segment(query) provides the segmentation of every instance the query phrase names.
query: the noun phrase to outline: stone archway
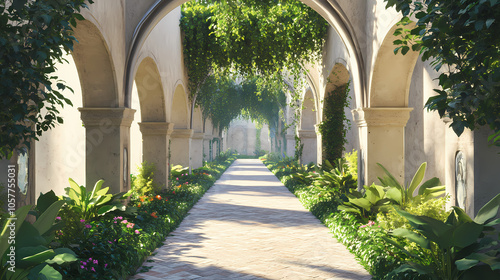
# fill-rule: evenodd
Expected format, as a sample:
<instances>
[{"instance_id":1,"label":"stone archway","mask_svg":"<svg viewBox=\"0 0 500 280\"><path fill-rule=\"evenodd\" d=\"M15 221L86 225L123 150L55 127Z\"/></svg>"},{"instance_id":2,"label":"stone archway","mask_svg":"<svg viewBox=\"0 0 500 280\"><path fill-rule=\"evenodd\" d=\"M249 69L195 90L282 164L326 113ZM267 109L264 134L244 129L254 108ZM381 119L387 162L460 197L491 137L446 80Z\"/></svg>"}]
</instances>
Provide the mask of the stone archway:
<instances>
[{"instance_id":1,"label":"stone archway","mask_svg":"<svg viewBox=\"0 0 500 280\"><path fill-rule=\"evenodd\" d=\"M303 145L303 149L302 153L301 162L303 164L307 164L311 162L317 163L318 147L316 130L317 118L317 108L314 96L312 91L309 87L306 91L302 99L302 106L300 122L300 128L298 132L300 138Z\"/></svg>"},{"instance_id":2,"label":"stone archway","mask_svg":"<svg viewBox=\"0 0 500 280\"><path fill-rule=\"evenodd\" d=\"M83 107L79 109L81 113L81 118L85 126L86 142L86 186L91 187L100 179L104 179L114 194L130 188L129 175L130 128L135 110L123 107L123 95L120 94L113 62L106 40L97 25L91 21L93 17L88 17L88 19L80 22L74 30L74 36L79 41L74 44L73 56L81 83L83 103Z\"/></svg>"},{"instance_id":3,"label":"stone archway","mask_svg":"<svg viewBox=\"0 0 500 280\"><path fill-rule=\"evenodd\" d=\"M149 163L154 163L156 167L156 171L154 175L157 184L167 186L169 173L168 162L168 147L169 133L171 133L173 125L166 121L165 96L160 75L155 61L150 57L146 57L142 61L137 70L135 77L139 99L141 116L141 121L139 125L142 136L142 141L143 149L142 160Z\"/></svg>"},{"instance_id":4,"label":"stone archway","mask_svg":"<svg viewBox=\"0 0 500 280\"><path fill-rule=\"evenodd\" d=\"M178 84L176 87L170 104L172 106L170 119L174 126L171 136L171 145L170 149L171 157L171 165L181 165L185 167L191 166L190 154L191 144L191 139L193 135L193 130L189 128L189 114L188 99L182 84Z\"/></svg>"},{"instance_id":5,"label":"stone archway","mask_svg":"<svg viewBox=\"0 0 500 280\"><path fill-rule=\"evenodd\" d=\"M399 53L395 56L393 41L397 39L393 34L397 27L395 24L387 33L377 54L371 78L371 85L366 107L353 110L354 118L359 128L360 140L360 150L361 164L360 169L366 171L359 176L361 184L370 184L376 180L381 171L377 163L383 164L402 184L404 179L405 164L404 155L404 129L410 115L411 108L408 108L408 99L412 73L418 58L418 52L409 51L405 56Z\"/></svg>"}]
</instances>

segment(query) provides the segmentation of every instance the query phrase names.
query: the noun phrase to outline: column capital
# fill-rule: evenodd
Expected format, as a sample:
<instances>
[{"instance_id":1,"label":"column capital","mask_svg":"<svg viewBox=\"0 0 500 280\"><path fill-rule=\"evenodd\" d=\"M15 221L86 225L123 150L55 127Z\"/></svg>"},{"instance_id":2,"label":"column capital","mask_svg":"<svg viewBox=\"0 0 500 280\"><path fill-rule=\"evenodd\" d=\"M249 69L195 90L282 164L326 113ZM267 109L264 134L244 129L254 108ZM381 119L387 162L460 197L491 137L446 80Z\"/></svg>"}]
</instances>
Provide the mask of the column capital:
<instances>
[{"instance_id":1,"label":"column capital","mask_svg":"<svg viewBox=\"0 0 500 280\"><path fill-rule=\"evenodd\" d=\"M316 131L314 130L299 130L298 133L299 133L299 137L302 138L316 138L317 136Z\"/></svg>"},{"instance_id":2,"label":"column capital","mask_svg":"<svg viewBox=\"0 0 500 280\"><path fill-rule=\"evenodd\" d=\"M118 108L84 108L80 107L79 110L81 114L81 118L85 126L94 126L109 125L130 127L133 121L136 110L122 107Z\"/></svg>"},{"instance_id":3,"label":"column capital","mask_svg":"<svg viewBox=\"0 0 500 280\"><path fill-rule=\"evenodd\" d=\"M163 122L140 122L139 125L140 130L143 135L169 135L172 133L174 125L173 123Z\"/></svg>"},{"instance_id":4,"label":"column capital","mask_svg":"<svg viewBox=\"0 0 500 280\"><path fill-rule=\"evenodd\" d=\"M287 140L295 140L295 135L293 134L286 134L285 137Z\"/></svg>"},{"instance_id":5,"label":"column capital","mask_svg":"<svg viewBox=\"0 0 500 280\"><path fill-rule=\"evenodd\" d=\"M404 127L409 119L410 113L414 108L402 107L392 107L390 108L359 108L352 111L353 117L355 122L357 123L358 127L371 127L375 126L392 127Z\"/></svg>"},{"instance_id":6,"label":"column capital","mask_svg":"<svg viewBox=\"0 0 500 280\"><path fill-rule=\"evenodd\" d=\"M211 135L205 134L203 138L205 140L212 140L213 138L213 136Z\"/></svg>"},{"instance_id":7,"label":"column capital","mask_svg":"<svg viewBox=\"0 0 500 280\"><path fill-rule=\"evenodd\" d=\"M205 134L202 132L195 132L194 134L193 132L192 139L204 139Z\"/></svg>"},{"instance_id":8,"label":"column capital","mask_svg":"<svg viewBox=\"0 0 500 280\"><path fill-rule=\"evenodd\" d=\"M194 130L190 129L175 129L175 127L171 135L172 138L190 138L193 136Z\"/></svg>"}]
</instances>

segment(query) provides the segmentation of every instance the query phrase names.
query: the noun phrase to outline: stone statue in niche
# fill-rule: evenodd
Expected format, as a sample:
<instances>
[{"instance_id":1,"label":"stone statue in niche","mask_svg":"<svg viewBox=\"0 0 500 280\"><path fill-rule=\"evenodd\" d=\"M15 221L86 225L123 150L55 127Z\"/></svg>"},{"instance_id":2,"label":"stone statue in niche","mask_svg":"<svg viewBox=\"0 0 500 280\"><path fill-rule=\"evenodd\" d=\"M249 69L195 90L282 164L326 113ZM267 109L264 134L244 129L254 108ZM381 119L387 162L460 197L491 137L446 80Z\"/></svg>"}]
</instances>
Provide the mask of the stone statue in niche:
<instances>
[{"instance_id":1,"label":"stone statue in niche","mask_svg":"<svg viewBox=\"0 0 500 280\"><path fill-rule=\"evenodd\" d=\"M461 151L459 151L456 156L455 165L455 173L456 177L455 184L456 200L459 207L466 210L467 191L466 180L466 162L465 157Z\"/></svg>"}]
</instances>

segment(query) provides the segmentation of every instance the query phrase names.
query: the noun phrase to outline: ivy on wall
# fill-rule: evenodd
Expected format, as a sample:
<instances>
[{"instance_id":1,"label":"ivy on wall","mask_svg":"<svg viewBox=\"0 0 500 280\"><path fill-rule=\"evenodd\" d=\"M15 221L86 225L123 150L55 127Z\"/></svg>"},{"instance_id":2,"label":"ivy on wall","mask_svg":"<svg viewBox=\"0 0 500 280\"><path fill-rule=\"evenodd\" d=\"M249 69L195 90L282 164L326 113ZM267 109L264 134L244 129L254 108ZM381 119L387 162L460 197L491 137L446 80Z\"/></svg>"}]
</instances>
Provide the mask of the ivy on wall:
<instances>
[{"instance_id":1,"label":"ivy on wall","mask_svg":"<svg viewBox=\"0 0 500 280\"><path fill-rule=\"evenodd\" d=\"M349 83L335 88L332 92L328 93L324 99L323 116L323 120L318 127L322 136L323 158L332 163L337 159L342 157L342 154L344 150L344 146L347 142L347 132L350 127L350 122L345 113L345 108L349 106Z\"/></svg>"},{"instance_id":2,"label":"ivy on wall","mask_svg":"<svg viewBox=\"0 0 500 280\"><path fill-rule=\"evenodd\" d=\"M429 0L423 1L401 0L384 0L388 7L394 7L402 14L403 18L394 34L400 38L393 43L397 46L395 53L400 52L404 55L411 50L420 51L423 62L429 60L436 71L441 72L438 80L440 88L435 89L437 95L429 98L426 104L427 109L437 111L441 117L449 117L451 121L451 127L459 137L467 127L472 130L486 125L490 127L493 131L488 140L500 147L500 0L460 0ZM416 18L416 22L411 22L410 17Z\"/></svg>"},{"instance_id":3,"label":"ivy on wall","mask_svg":"<svg viewBox=\"0 0 500 280\"><path fill-rule=\"evenodd\" d=\"M89 3L94 1L77 0L63 1L52 0L40 1L30 1L26 0L8 1L0 1L0 64L2 68L0 72L0 105L0 158L10 157L13 151L23 145L29 147L32 140L37 140L42 133L53 127L58 123L62 123L63 119L59 115L59 108L65 105L72 105L70 100L65 97L62 92L66 89L71 90L65 83L52 74L56 70L55 66L57 62L64 62L63 54L72 50L74 41L72 26L76 26L78 20L84 19L78 12Z\"/></svg>"}]
</instances>

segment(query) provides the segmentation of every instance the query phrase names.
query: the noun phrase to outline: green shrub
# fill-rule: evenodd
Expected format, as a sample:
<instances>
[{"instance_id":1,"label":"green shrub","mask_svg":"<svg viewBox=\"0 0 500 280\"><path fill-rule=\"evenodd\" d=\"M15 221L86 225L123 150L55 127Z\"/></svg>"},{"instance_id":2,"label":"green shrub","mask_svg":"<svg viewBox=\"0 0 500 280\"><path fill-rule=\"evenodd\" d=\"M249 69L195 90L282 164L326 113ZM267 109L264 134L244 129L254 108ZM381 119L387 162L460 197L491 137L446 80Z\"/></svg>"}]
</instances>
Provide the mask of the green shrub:
<instances>
[{"instance_id":1,"label":"green shrub","mask_svg":"<svg viewBox=\"0 0 500 280\"><path fill-rule=\"evenodd\" d=\"M160 190L163 186L159 186L154 180L154 174L156 171L156 167L153 163L143 162L137 169L139 174L135 175L131 175L131 189L133 190L133 194L140 196L149 195L155 192Z\"/></svg>"},{"instance_id":2,"label":"green shrub","mask_svg":"<svg viewBox=\"0 0 500 280\"><path fill-rule=\"evenodd\" d=\"M414 202L409 204L405 209L408 213L419 216L425 216L433 218L441 221L445 221L447 216L448 216L449 212L445 211L445 205L449 198L448 196L439 198L426 200L418 203ZM391 208L385 213L378 213L376 218L382 227L389 230L391 229L402 228L410 229L411 227L407 219L402 216L398 214L395 208Z\"/></svg>"}]
</instances>

